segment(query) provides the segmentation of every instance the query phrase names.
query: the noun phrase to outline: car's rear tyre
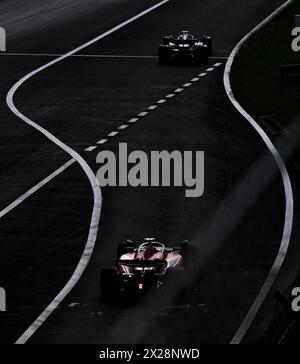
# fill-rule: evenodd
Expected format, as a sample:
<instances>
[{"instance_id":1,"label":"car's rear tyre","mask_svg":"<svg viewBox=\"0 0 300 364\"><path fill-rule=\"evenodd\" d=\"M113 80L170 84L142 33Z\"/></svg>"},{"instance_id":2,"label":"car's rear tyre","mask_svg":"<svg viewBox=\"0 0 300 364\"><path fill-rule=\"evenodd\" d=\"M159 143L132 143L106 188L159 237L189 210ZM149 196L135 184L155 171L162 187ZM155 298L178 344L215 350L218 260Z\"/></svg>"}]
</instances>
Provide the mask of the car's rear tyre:
<instances>
[{"instance_id":1,"label":"car's rear tyre","mask_svg":"<svg viewBox=\"0 0 300 364\"><path fill-rule=\"evenodd\" d=\"M159 64L167 64L169 62L170 56L170 48L166 46L161 46L159 47L158 60Z\"/></svg>"},{"instance_id":2,"label":"car's rear tyre","mask_svg":"<svg viewBox=\"0 0 300 364\"><path fill-rule=\"evenodd\" d=\"M166 275L166 285L165 287L168 291L168 296L173 300L177 301L181 301L185 299L187 291L187 279L185 269L184 267L176 267L174 268L169 268Z\"/></svg>"},{"instance_id":3,"label":"car's rear tyre","mask_svg":"<svg viewBox=\"0 0 300 364\"><path fill-rule=\"evenodd\" d=\"M200 253L199 248L195 243L187 241L186 241L181 244L182 253L183 257L183 264L185 268L186 275L188 282L189 283L190 283L195 279L198 277L199 272L200 258Z\"/></svg>"},{"instance_id":4,"label":"car's rear tyre","mask_svg":"<svg viewBox=\"0 0 300 364\"><path fill-rule=\"evenodd\" d=\"M120 292L120 279L117 272L115 268L104 268L101 273L100 282L100 291L102 298L109 300L116 299L118 295Z\"/></svg>"},{"instance_id":5,"label":"car's rear tyre","mask_svg":"<svg viewBox=\"0 0 300 364\"><path fill-rule=\"evenodd\" d=\"M200 51L198 57L199 63L202 64L207 65L209 62L209 52L208 47L203 47Z\"/></svg>"},{"instance_id":6,"label":"car's rear tyre","mask_svg":"<svg viewBox=\"0 0 300 364\"><path fill-rule=\"evenodd\" d=\"M194 63L197 64L205 64L205 65L209 63L209 59L208 48L207 46L202 46L195 50L194 55Z\"/></svg>"}]
</instances>

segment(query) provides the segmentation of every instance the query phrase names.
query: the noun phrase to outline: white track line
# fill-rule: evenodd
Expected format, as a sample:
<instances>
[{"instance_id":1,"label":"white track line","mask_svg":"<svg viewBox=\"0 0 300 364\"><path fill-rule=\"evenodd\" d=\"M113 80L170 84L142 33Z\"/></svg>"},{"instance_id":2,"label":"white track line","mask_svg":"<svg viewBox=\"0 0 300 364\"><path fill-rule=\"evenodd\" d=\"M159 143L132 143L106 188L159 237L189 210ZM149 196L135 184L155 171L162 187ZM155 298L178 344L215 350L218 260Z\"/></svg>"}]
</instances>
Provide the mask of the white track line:
<instances>
[{"instance_id":1,"label":"white track line","mask_svg":"<svg viewBox=\"0 0 300 364\"><path fill-rule=\"evenodd\" d=\"M124 59L156 59L159 57L155 56L135 55L109 55L101 54L97 55L93 54L75 54L70 56L70 57L83 58L102 58L107 59L105 58L111 59L109 58ZM30 56L37 57L43 57L54 58L61 57L64 55L62 54L57 54L37 53L0 53L0 56L13 56L32 57Z\"/></svg>"},{"instance_id":2,"label":"white track line","mask_svg":"<svg viewBox=\"0 0 300 364\"><path fill-rule=\"evenodd\" d=\"M28 198L60 174L76 162L75 159L70 160L55 171L46 178L22 195L12 203L0 212L0 218L4 217L7 214L11 211L18 206Z\"/></svg>"},{"instance_id":3,"label":"white track line","mask_svg":"<svg viewBox=\"0 0 300 364\"><path fill-rule=\"evenodd\" d=\"M87 148L83 151L87 152L90 152L98 148L96 147L98 146L91 146Z\"/></svg>"},{"instance_id":4,"label":"white track line","mask_svg":"<svg viewBox=\"0 0 300 364\"><path fill-rule=\"evenodd\" d=\"M115 131L110 133L109 132L108 137L114 137L120 133L117 131Z\"/></svg>"},{"instance_id":5,"label":"white track line","mask_svg":"<svg viewBox=\"0 0 300 364\"><path fill-rule=\"evenodd\" d=\"M139 117L143 117L149 114L149 112L140 112L142 113L138 114Z\"/></svg>"},{"instance_id":6,"label":"white track line","mask_svg":"<svg viewBox=\"0 0 300 364\"><path fill-rule=\"evenodd\" d=\"M121 130L124 130L128 128L129 126L130 125L124 124L122 125L117 129Z\"/></svg>"},{"instance_id":7,"label":"white track line","mask_svg":"<svg viewBox=\"0 0 300 364\"><path fill-rule=\"evenodd\" d=\"M135 16L113 28L98 36L86 43L60 57L33 71L25 76L14 85L9 92L6 99L8 106L15 115L23 121L37 130L46 137L69 154L73 158L78 162L86 174L92 187L94 195L94 204L88 238L83 254L75 271L67 284L35 321L22 335L16 342L18 344L25 344L30 338L40 327L60 304L78 282L90 260L94 247L96 241L101 212L101 204L102 202L101 191L96 177L84 159L76 152L42 127L21 113L16 107L14 103L14 98L15 94L24 83L39 73L77 53L140 18L172 0L164 0L145 10Z\"/></svg>"},{"instance_id":8,"label":"white track line","mask_svg":"<svg viewBox=\"0 0 300 364\"><path fill-rule=\"evenodd\" d=\"M18 344L23 344L27 342L30 337L34 334L73 288L81 277L91 257L97 237L98 228L101 212L101 206L102 202L101 191L96 177L84 159L76 152L42 127L31 120L20 112L16 107L14 103L14 98L15 94L22 85L32 77L43 70L48 68L51 64L48 64L30 73L15 84L9 92L6 99L8 106L15 115L29 125L36 129L47 138L66 152L75 160L79 163L90 181L94 196L94 203L89 232L84 251L79 263L71 278L66 285L45 310L41 314L36 320L23 334L16 342Z\"/></svg>"},{"instance_id":9,"label":"white track line","mask_svg":"<svg viewBox=\"0 0 300 364\"><path fill-rule=\"evenodd\" d=\"M281 174L284 186L286 205L284 231L283 232L280 248L276 259L261 290L231 342L231 344L240 344L244 338L255 319L261 307L277 278L284 261L289 247L292 231L294 210L293 191L289 175L285 164L276 148L266 133L259 125L242 107L235 98L231 85L230 76L234 60L241 48L248 40L252 36L268 23L295 0L289 0L281 6L273 13L240 41L231 54L227 62L224 75L224 83L227 94L229 98L237 110L245 117L258 133L272 154L277 164Z\"/></svg>"},{"instance_id":10,"label":"white track line","mask_svg":"<svg viewBox=\"0 0 300 364\"><path fill-rule=\"evenodd\" d=\"M140 120L138 119L140 118L133 118L128 121L130 123L135 123Z\"/></svg>"},{"instance_id":11,"label":"white track line","mask_svg":"<svg viewBox=\"0 0 300 364\"><path fill-rule=\"evenodd\" d=\"M71 57L84 58L106 58L111 59L109 58L124 59L158 59L158 56L154 55L131 55L103 54L76 54L69 56ZM33 57L42 57L55 58L63 56L63 54L47 53L14 53L2 52L4 53L0 53L0 56L12 56ZM228 57L209 57L211 60L228 59Z\"/></svg>"}]
</instances>

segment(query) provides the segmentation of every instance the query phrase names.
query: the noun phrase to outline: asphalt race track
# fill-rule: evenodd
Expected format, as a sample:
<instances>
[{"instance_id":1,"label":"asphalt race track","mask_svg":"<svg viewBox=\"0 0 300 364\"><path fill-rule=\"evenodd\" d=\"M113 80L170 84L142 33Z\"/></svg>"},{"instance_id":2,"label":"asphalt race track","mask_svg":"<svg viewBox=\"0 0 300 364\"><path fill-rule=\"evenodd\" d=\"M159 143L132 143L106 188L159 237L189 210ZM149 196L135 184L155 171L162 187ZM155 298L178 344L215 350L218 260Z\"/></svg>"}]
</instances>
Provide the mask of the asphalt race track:
<instances>
[{"instance_id":1,"label":"asphalt race track","mask_svg":"<svg viewBox=\"0 0 300 364\"><path fill-rule=\"evenodd\" d=\"M77 285L27 343L191 343L229 343L239 327L262 286L278 252L284 221L285 205L282 182L275 162L256 132L228 101L223 84L223 75L226 59L238 41L281 4L283 0L172 0L78 53L41 72L25 83L16 93L15 102L19 110L82 155L96 174L96 155L102 149L117 151L119 142L127 142L130 150L181 150L205 150L205 192L202 198L185 198L183 188L104 188L99 233L91 261ZM0 211L71 159L65 152L11 113L5 102L8 91L18 80L33 70L101 34L155 4L159 0L85 1L52 0L43 6L32 0L26 10L19 0L11 1L5 0L0 3L0 24L8 31L7 54L0 54L1 83L0 126ZM93 195L88 179L78 164L74 163L18 206L0 219L0 286L6 287L8 311L0 314L0 343L15 343L67 283L76 267L86 243L93 206ZM127 307L116 307L99 301L99 280L101 269L113 263L118 243L126 238L140 239L146 236L154 236L163 241L178 243L187 239L196 242L201 252L195 280L183 305L135 305ZM214 41L214 53L208 66L159 66L156 58L158 45L164 35L177 33L186 28L193 33L211 35ZM102 139L109 139L104 145L95 144ZM90 151L84 151L93 145L98 147ZM168 98L178 88L184 89ZM114 130L120 133L108 137ZM159 106L153 110L147 109L154 105ZM146 116L136 116L146 111ZM124 124L129 126L118 130Z\"/></svg>"}]
</instances>

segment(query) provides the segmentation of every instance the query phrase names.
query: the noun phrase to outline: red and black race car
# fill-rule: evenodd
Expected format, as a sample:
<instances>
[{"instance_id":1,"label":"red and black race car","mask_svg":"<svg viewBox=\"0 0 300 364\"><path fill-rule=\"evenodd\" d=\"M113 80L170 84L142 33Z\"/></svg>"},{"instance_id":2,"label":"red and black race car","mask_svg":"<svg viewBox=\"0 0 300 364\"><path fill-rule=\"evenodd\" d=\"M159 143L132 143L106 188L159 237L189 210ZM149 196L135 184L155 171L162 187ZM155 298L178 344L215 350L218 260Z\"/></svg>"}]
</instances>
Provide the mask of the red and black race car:
<instances>
[{"instance_id":1,"label":"red and black race car","mask_svg":"<svg viewBox=\"0 0 300 364\"><path fill-rule=\"evenodd\" d=\"M146 238L142 243L137 244L129 240L119 245L117 255L116 263L114 267L103 269L101 274L100 285L102 297L109 299L115 298L124 293L141 293L153 289L171 292L174 298L184 295L187 286L188 276L188 270L185 263L191 263L191 257L195 257L195 246L187 241L182 243L180 247L169 247L153 238Z\"/></svg>"},{"instance_id":2,"label":"red and black race car","mask_svg":"<svg viewBox=\"0 0 300 364\"><path fill-rule=\"evenodd\" d=\"M175 61L182 62L190 62L196 64L207 64L212 53L212 40L210 37L204 36L197 38L192 35L187 31L183 31L178 37L170 36L165 36L162 43L159 47L159 64L168 64Z\"/></svg>"}]
</instances>

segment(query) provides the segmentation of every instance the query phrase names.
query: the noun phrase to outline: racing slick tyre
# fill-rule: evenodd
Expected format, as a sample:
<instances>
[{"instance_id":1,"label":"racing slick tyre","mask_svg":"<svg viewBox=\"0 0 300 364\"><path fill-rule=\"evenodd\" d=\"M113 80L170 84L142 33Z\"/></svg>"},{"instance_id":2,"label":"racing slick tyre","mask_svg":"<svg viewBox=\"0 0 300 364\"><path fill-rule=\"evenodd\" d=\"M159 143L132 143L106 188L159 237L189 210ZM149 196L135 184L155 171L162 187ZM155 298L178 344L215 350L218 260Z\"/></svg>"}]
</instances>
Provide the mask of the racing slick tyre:
<instances>
[{"instance_id":1,"label":"racing slick tyre","mask_svg":"<svg viewBox=\"0 0 300 364\"><path fill-rule=\"evenodd\" d=\"M181 244L181 246L183 257L183 264L185 268L186 275L188 283L192 283L194 279L196 279L198 275L198 269L200 262L200 252L198 247L195 243L187 241L186 241Z\"/></svg>"},{"instance_id":2,"label":"racing slick tyre","mask_svg":"<svg viewBox=\"0 0 300 364\"><path fill-rule=\"evenodd\" d=\"M117 250L117 257L118 259L122 256L130 252L134 249L134 243L130 241L125 241L127 242L120 243Z\"/></svg>"},{"instance_id":3,"label":"racing slick tyre","mask_svg":"<svg viewBox=\"0 0 300 364\"><path fill-rule=\"evenodd\" d=\"M161 46L159 47L159 51L158 60L159 64L167 64L170 58L170 50L168 46Z\"/></svg>"},{"instance_id":4,"label":"racing slick tyre","mask_svg":"<svg viewBox=\"0 0 300 364\"><path fill-rule=\"evenodd\" d=\"M112 300L117 298L119 293L120 293L120 281L119 277L115 268L104 268L101 273L100 282L100 287L101 297L107 300Z\"/></svg>"},{"instance_id":5,"label":"racing slick tyre","mask_svg":"<svg viewBox=\"0 0 300 364\"><path fill-rule=\"evenodd\" d=\"M176 267L174 268L169 268L167 272L166 281L166 290L168 290L168 296L170 300L178 301L182 301L185 299L187 290L187 282L185 268L183 267Z\"/></svg>"}]
</instances>

